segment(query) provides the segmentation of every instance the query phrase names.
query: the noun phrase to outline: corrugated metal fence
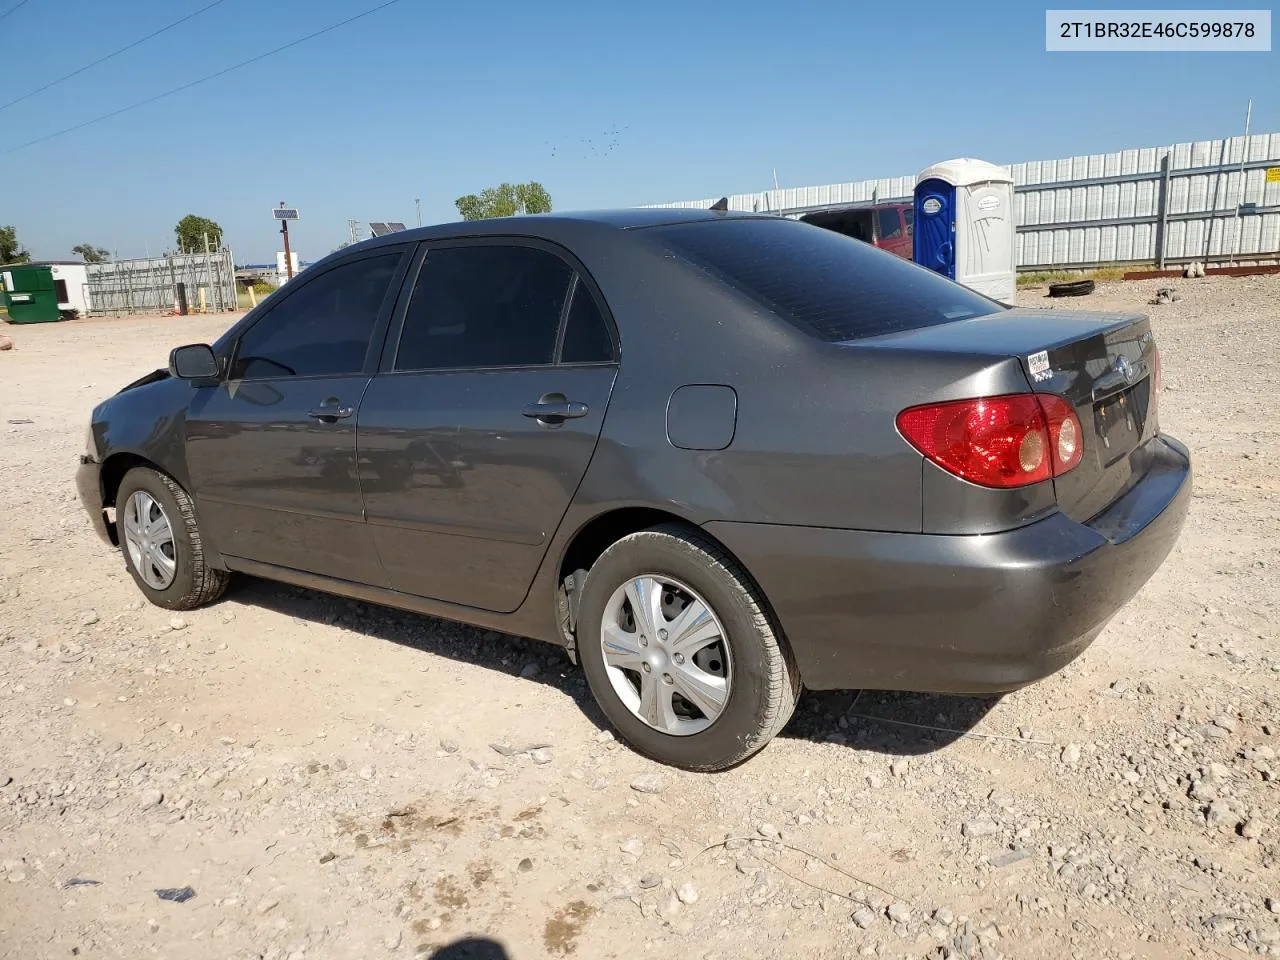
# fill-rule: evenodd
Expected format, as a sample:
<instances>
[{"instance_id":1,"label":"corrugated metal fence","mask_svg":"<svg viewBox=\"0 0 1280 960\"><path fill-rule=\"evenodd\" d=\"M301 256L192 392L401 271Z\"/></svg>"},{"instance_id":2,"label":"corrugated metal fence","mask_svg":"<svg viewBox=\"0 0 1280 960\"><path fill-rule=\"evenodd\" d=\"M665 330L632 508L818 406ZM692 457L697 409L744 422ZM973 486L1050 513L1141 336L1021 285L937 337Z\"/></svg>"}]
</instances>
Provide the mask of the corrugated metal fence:
<instances>
[{"instance_id":1,"label":"corrugated metal fence","mask_svg":"<svg viewBox=\"0 0 1280 960\"><path fill-rule=\"evenodd\" d=\"M218 312L236 309L236 295L233 254L226 250L218 252L185 254L93 264L87 267L87 298L90 315L117 314L164 313L173 311L178 283L184 284L189 309Z\"/></svg>"},{"instance_id":2,"label":"corrugated metal fence","mask_svg":"<svg viewBox=\"0 0 1280 960\"><path fill-rule=\"evenodd\" d=\"M1152 263L1235 260L1245 262L1280 261L1280 172L1268 176L1268 169L1280 170L1280 133L1145 148L1004 166L1014 179L1019 269L1075 268L1129 262ZM907 200L913 195L914 176L908 176L813 187L780 189L729 196L730 210L778 212L789 217L840 205ZM651 206L707 208L715 201L709 199Z\"/></svg>"}]
</instances>

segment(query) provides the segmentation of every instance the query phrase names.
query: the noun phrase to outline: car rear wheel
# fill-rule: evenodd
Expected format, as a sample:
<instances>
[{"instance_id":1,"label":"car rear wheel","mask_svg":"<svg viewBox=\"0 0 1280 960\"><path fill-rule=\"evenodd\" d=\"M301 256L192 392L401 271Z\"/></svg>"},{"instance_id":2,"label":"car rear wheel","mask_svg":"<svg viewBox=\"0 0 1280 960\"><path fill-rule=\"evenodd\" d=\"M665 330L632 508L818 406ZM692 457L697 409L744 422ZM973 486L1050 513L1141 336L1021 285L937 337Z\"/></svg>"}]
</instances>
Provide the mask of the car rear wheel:
<instances>
[{"instance_id":1,"label":"car rear wheel","mask_svg":"<svg viewBox=\"0 0 1280 960\"><path fill-rule=\"evenodd\" d=\"M216 600L225 590L229 574L207 566L191 497L172 478L153 469L138 467L129 471L122 480L116 499L116 523L126 566L138 586L151 603L165 608L183 610L196 608Z\"/></svg>"},{"instance_id":2,"label":"car rear wheel","mask_svg":"<svg viewBox=\"0 0 1280 960\"><path fill-rule=\"evenodd\" d=\"M722 770L741 762L765 746L792 717L799 691L798 673L756 587L742 568L714 542L690 528L669 524L626 536L609 547L587 572L577 619L577 649L589 684L599 705L622 738L638 751L662 763L697 771Z\"/></svg>"}]
</instances>

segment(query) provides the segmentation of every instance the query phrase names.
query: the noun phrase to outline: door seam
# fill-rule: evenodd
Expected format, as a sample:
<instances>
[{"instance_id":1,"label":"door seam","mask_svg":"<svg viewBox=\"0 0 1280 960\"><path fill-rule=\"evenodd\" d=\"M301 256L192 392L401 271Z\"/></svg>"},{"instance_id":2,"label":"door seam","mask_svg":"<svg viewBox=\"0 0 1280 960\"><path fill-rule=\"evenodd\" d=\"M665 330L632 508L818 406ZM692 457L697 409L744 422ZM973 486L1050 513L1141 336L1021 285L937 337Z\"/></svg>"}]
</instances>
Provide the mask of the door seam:
<instances>
[{"instance_id":1,"label":"door seam","mask_svg":"<svg viewBox=\"0 0 1280 960\"><path fill-rule=\"evenodd\" d=\"M361 505L361 521L369 532L369 540L386 582L390 584L391 576L378 545L377 538L369 527L367 505L364 491L360 457L361 453L360 442L360 423L365 397L377 374L367 379L357 403L354 428L354 462L357 486L359 492Z\"/></svg>"}]
</instances>

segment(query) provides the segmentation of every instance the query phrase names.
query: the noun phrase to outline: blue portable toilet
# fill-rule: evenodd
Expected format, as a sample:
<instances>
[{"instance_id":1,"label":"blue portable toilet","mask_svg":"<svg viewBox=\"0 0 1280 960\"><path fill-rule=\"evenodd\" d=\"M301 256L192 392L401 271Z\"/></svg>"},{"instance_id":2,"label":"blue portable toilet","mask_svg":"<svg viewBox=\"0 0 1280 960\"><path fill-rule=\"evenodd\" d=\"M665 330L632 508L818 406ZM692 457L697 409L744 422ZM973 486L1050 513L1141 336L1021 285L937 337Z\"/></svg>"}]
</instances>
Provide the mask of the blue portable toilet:
<instances>
[{"instance_id":1,"label":"blue portable toilet","mask_svg":"<svg viewBox=\"0 0 1280 960\"><path fill-rule=\"evenodd\" d=\"M933 165L918 173L914 195L915 219L913 238L913 260L997 301L1012 303L1016 293L1015 232L1012 177L997 165L970 158L958 158Z\"/></svg>"}]
</instances>

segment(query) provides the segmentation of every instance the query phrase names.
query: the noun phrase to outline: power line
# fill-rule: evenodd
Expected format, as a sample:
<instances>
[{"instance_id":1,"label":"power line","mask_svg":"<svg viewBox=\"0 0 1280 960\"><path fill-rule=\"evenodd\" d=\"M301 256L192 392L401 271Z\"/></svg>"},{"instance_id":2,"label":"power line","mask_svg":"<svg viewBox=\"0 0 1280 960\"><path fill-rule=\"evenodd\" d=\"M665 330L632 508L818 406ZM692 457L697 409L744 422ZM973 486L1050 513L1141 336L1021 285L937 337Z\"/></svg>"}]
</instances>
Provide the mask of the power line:
<instances>
[{"instance_id":1,"label":"power line","mask_svg":"<svg viewBox=\"0 0 1280 960\"><path fill-rule=\"evenodd\" d=\"M90 126L187 90L204 83L218 78L355 22L396 4L401 0L387 0L378 6L255 56L162 93L144 99L99 116L1 151L0 157Z\"/></svg>"},{"instance_id":2,"label":"power line","mask_svg":"<svg viewBox=\"0 0 1280 960\"><path fill-rule=\"evenodd\" d=\"M107 61L112 59L164 33L177 27L226 1L224 0L215 0L190 14L159 29L123 47L27 93L0 106L0 112L26 100Z\"/></svg>"},{"instance_id":3,"label":"power line","mask_svg":"<svg viewBox=\"0 0 1280 960\"><path fill-rule=\"evenodd\" d=\"M0 14L0 21L6 18L28 3L30 0L18 0L20 1L6 11Z\"/></svg>"}]
</instances>

